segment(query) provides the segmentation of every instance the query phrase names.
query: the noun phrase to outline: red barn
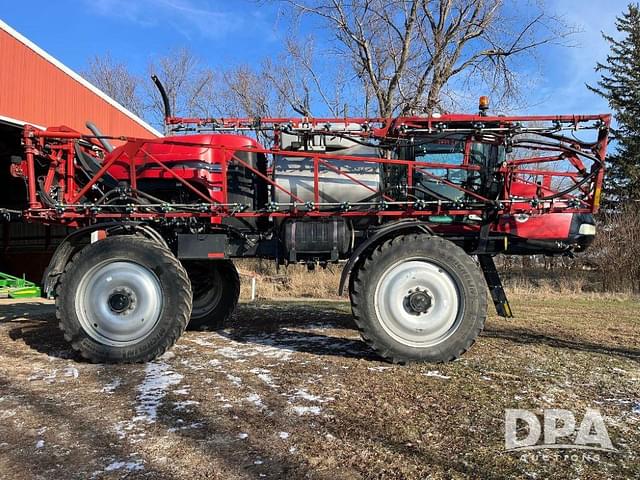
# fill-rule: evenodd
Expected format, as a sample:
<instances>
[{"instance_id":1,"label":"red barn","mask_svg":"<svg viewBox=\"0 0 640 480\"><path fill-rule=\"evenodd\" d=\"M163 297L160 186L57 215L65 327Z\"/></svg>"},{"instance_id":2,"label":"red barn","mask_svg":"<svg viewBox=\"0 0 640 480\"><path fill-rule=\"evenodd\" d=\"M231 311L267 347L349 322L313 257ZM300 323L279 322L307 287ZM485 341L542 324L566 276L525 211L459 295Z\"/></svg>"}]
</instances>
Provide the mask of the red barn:
<instances>
[{"instance_id":1,"label":"red barn","mask_svg":"<svg viewBox=\"0 0 640 480\"><path fill-rule=\"evenodd\" d=\"M161 136L159 132L70 69L0 20L0 108L0 117L9 122L15 120L43 126L66 125L77 130L85 131L85 122L91 119L105 134L144 137Z\"/></svg>"},{"instance_id":2,"label":"red barn","mask_svg":"<svg viewBox=\"0 0 640 480\"><path fill-rule=\"evenodd\" d=\"M0 116L0 217L0 271L21 275L25 272L33 280L37 281L59 239L66 233L65 229L7 221L7 215L2 215L2 208L20 210L26 197L23 182L10 176L9 167L13 155L21 155L20 140L21 126L26 123L45 127L63 125L89 133L85 126L87 120L93 121L106 135L122 135L148 138L162 136L159 132L29 40L0 20Z\"/></svg>"}]
</instances>

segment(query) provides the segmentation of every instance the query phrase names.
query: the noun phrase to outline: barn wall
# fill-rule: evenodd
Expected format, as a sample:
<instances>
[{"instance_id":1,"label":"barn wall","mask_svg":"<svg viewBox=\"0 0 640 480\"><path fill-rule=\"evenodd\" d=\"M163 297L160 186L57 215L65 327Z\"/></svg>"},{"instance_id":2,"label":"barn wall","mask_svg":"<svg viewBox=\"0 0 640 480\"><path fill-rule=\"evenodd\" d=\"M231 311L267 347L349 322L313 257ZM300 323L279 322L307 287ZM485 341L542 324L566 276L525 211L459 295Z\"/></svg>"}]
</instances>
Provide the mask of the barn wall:
<instances>
[{"instance_id":1,"label":"barn wall","mask_svg":"<svg viewBox=\"0 0 640 480\"><path fill-rule=\"evenodd\" d=\"M0 25L0 115L44 126L66 125L77 130L87 132L85 125L86 120L92 120L105 134L133 136L147 138L156 136L156 132L140 123L126 113L74 78L50 61L11 34Z\"/></svg>"}]
</instances>

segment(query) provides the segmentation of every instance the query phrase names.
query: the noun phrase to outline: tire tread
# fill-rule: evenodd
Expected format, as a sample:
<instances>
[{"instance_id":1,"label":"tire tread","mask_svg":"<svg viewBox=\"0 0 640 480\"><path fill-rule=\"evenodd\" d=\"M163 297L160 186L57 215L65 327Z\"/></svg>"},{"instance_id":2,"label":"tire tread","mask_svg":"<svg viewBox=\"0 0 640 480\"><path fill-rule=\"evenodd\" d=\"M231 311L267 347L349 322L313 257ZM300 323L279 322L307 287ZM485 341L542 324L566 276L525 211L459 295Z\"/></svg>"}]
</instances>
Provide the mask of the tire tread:
<instances>
[{"instance_id":1,"label":"tire tread","mask_svg":"<svg viewBox=\"0 0 640 480\"><path fill-rule=\"evenodd\" d=\"M355 276L350 293L351 304L354 320L364 342L384 359L396 364L405 364L415 361L414 357L390 350L388 345L369 333L369 320L365 316L360 304L366 301L364 287L364 279L369 277L379 259L386 251L397 248L409 242L420 241L434 242L446 248L452 245L466 256L469 257L464 251L447 240L440 237L422 234L411 234L397 236L380 243L364 260L359 268L352 272ZM475 324L472 333L466 337L466 341L454 350L449 350L445 356L436 363L453 361L470 349L483 329L486 320L487 302L486 289L480 292L480 311L484 312ZM481 271L477 267L472 269L475 284L481 286L485 285Z\"/></svg>"},{"instance_id":2,"label":"tire tread","mask_svg":"<svg viewBox=\"0 0 640 480\"><path fill-rule=\"evenodd\" d=\"M65 339L82 357L94 363L144 363L152 360L160 356L176 343L185 330L191 314L191 284L186 272L179 261L170 250L154 241L137 236L116 236L100 241L107 242L111 238L116 238L125 242L134 242L138 245L145 245L156 250L161 256L159 261L170 264L177 274L178 281L175 287L179 290L176 317L171 327L165 336L156 344L154 349L147 352L142 356L127 358L104 356L83 348L82 342L85 336L71 334L74 329L70 319L64 314L61 302L56 301L56 316ZM58 288L59 297L67 294L66 289L68 274L78 264L84 261L86 256L90 254L92 250L85 247L75 254L67 264L63 273L60 277Z\"/></svg>"}]
</instances>

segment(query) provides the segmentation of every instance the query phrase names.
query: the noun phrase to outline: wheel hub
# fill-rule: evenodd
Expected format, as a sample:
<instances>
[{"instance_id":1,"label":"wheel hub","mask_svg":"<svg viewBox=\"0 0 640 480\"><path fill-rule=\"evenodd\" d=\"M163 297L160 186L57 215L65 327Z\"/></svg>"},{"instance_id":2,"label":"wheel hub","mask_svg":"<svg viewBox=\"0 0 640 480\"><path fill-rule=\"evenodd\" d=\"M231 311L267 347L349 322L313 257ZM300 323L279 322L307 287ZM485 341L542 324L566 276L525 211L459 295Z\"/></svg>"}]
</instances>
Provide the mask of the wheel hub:
<instances>
[{"instance_id":1,"label":"wheel hub","mask_svg":"<svg viewBox=\"0 0 640 480\"><path fill-rule=\"evenodd\" d=\"M406 297L405 308L409 313L422 314L427 313L433 304L433 300L431 296L427 291L423 291L418 288L414 291L410 290L408 296Z\"/></svg>"},{"instance_id":2,"label":"wheel hub","mask_svg":"<svg viewBox=\"0 0 640 480\"><path fill-rule=\"evenodd\" d=\"M115 291L109 296L107 301L110 308L114 313L122 315L134 310L136 307L136 297L134 291L128 288L124 287L113 290Z\"/></svg>"},{"instance_id":3,"label":"wheel hub","mask_svg":"<svg viewBox=\"0 0 640 480\"><path fill-rule=\"evenodd\" d=\"M223 288L221 284L223 280L217 269L202 272L195 271L190 273L193 291L192 318L202 318L207 316L215 309L222 299Z\"/></svg>"}]
</instances>

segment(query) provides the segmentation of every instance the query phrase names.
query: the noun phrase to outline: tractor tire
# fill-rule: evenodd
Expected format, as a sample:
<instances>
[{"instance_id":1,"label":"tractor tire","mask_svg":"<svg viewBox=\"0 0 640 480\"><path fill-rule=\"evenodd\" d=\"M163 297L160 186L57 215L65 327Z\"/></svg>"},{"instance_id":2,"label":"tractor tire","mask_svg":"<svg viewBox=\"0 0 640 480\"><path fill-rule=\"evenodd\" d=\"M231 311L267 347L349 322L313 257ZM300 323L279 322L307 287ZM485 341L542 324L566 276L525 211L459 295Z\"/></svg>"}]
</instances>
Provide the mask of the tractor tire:
<instances>
[{"instance_id":1,"label":"tractor tire","mask_svg":"<svg viewBox=\"0 0 640 480\"><path fill-rule=\"evenodd\" d=\"M445 362L453 360L470 348L483 328L487 313L487 297L486 286L481 271L471 257L462 249L451 242L438 237L422 234L412 234L396 237L381 244L361 263L354 275L350 293L352 311L363 340L382 357L394 363L423 362Z\"/></svg>"},{"instance_id":2,"label":"tractor tire","mask_svg":"<svg viewBox=\"0 0 640 480\"><path fill-rule=\"evenodd\" d=\"M228 260L213 261L187 261L183 263L191 281L193 293L193 306L188 328L197 330L216 329L222 328L230 318L236 308L240 293L240 279L234 264Z\"/></svg>"},{"instance_id":3,"label":"tractor tire","mask_svg":"<svg viewBox=\"0 0 640 480\"><path fill-rule=\"evenodd\" d=\"M59 283L56 301L56 314L65 338L84 358L96 363L133 363L150 361L161 355L175 343L184 331L190 316L192 297L190 281L185 270L175 256L168 250L154 241L136 236L113 236L89 245L79 251L67 265Z\"/></svg>"}]
</instances>

